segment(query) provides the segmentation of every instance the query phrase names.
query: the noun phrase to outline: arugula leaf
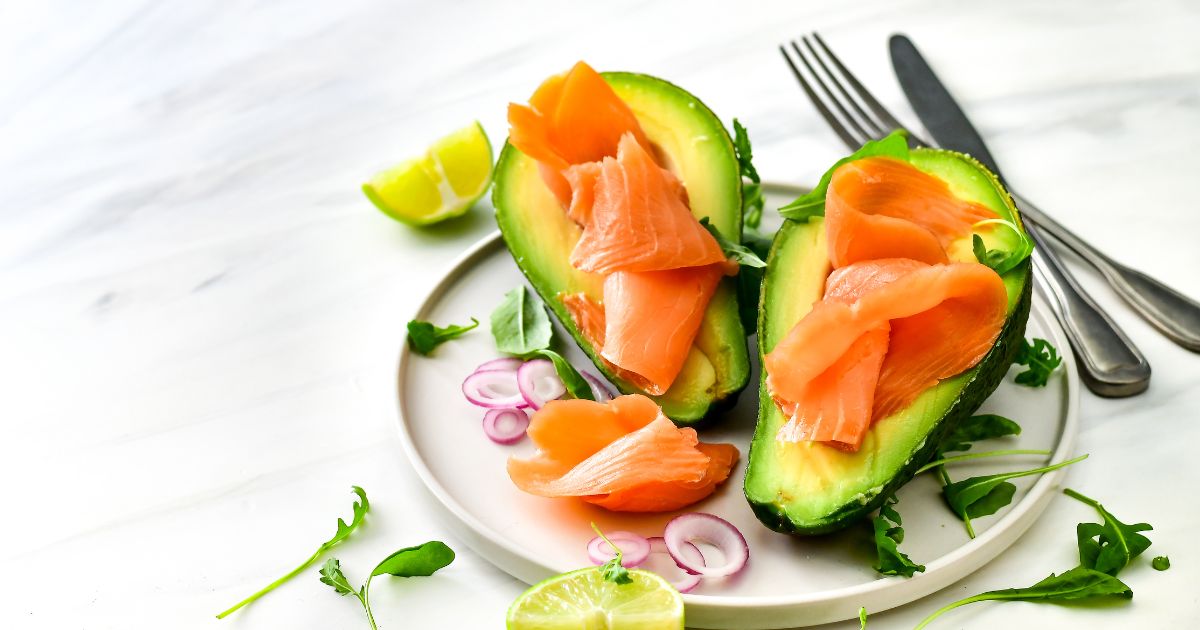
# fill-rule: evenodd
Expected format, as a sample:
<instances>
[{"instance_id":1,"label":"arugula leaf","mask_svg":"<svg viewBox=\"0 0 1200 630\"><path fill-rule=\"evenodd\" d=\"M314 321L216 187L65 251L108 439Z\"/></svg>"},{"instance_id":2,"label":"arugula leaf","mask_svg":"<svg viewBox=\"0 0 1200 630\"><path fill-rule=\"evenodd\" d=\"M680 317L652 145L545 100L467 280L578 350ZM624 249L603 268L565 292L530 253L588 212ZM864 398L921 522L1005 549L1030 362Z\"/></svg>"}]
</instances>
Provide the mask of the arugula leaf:
<instances>
[{"instance_id":1,"label":"arugula leaf","mask_svg":"<svg viewBox=\"0 0 1200 630\"><path fill-rule=\"evenodd\" d=\"M780 215L787 219L806 223L812 216L824 216L825 208L825 198L833 173L844 164L868 157L883 156L908 161L909 151L907 140L907 131L897 130L882 139L865 143L861 148L850 155L837 161L831 168L824 173L816 187L810 192L800 197L779 209Z\"/></svg>"},{"instance_id":2,"label":"arugula leaf","mask_svg":"<svg viewBox=\"0 0 1200 630\"><path fill-rule=\"evenodd\" d=\"M1057 351L1046 339L1034 338L1032 344L1028 341L1023 339L1022 344L1017 353L1014 363L1029 368L1027 370L1018 374L1015 379L1016 383L1032 387L1044 387L1048 382L1049 377L1060 364L1062 360Z\"/></svg>"},{"instance_id":3,"label":"arugula leaf","mask_svg":"<svg viewBox=\"0 0 1200 630\"><path fill-rule=\"evenodd\" d=\"M698 222L712 234L726 256L732 259L740 265L755 268L765 268L766 264L752 249L740 243L735 243L725 238L709 221L707 215Z\"/></svg>"},{"instance_id":4,"label":"arugula leaf","mask_svg":"<svg viewBox=\"0 0 1200 630\"><path fill-rule=\"evenodd\" d=\"M755 229L760 225L765 201L761 189L761 180L752 162L753 157L751 144L747 131L737 118L733 119L735 155L737 159L741 176L750 180L749 184L743 182L742 187L744 225Z\"/></svg>"},{"instance_id":5,"label":"arugula leaf","mask_svg":"<svg viewBox=\"0 0 1200 630\"><path fill-rule=\"evenodd\" d=\"M943 489L944 498L952 510L961 517L973 517L990 515L1011 501L1015 488L1008 480L1052 471L1084 460L1089 456L1085 454L1076 458L1055 464L1029 470L973 477L946 485Z\"/></svg>"},{"instance_id":6,"label":"arugula leaf","mask_svg":"<svg viewBox=\"0 0 1200 630\"><path fill-rule=\"evenodd\" d=\"M369 503L365 492L360 486L352 486L352 490L360 499L354 503L352 508L353 514L351 522L347 524L343 519L339 518L336 532L332 538L325 542L306 560L299 566L280 578L228 609L218 614L216 618L221 619L241 608L253 602L306 569L326 551L346 538L361 525L369 509Z\"/></svg>"},{"instance_id":7,"label":"arugula leaf","mask_svg":"<svg viewBox=\"0 0 1200 630\"><path fill-rule=\"evenodd\" d=\"M452 325L445 327L439 327L429 322L420 320L412 320L407 323L408 342L411 349L419 354L427 356L438 346L445 342L459 337L478 326L478 320L472 317L470 325Z\"/></svg>"},{"instance_id":8,"label":"arugula leaf","mask_svg":"<svg viewBox=\"0 0 1200 630\"><path fill-rule=\"evenodd\" d=\"M548 349L542 349L534 352L535 355L543 356L552 362L559 377L563 382L569 395L576 399L594 400L594 396L590 385L576 369L566 359L556 352Z\"/></svg>"},{"instance_id":9,"label":"arugula leaf","mask_svg":"<svg viewBox=\"0 0 1200 630\"><path fill-rule=\"evenodd\" d=\"M614 550L615 556L611 559L598 567L605 580L621 585L632 583L632 579L629 574L628 570L623 566L623 554L622 550L608 539L593 521L590 525L600 538Z\"/></svg>"},{"instance_id":10,"label":"arugula leaf","mask_svg":"<svg viewBox=\"0 0 1200 630\"><path fill-rule=\"evenodd\" d=\"M860 630L866 630L867 626L867 611L864 607L860 607L859 612Z\"/></svg>"},{"instance_id":11,"label":"arugula leaf","mask_svg":"<svg viewBox=\"0 0 1200 630\"><path fill-rule=\"evenodd\" d=\"M983 458L1016 455L1038 455L1049 456L1052 452L1048 450L1032 449L1008 449L1004 450L987 451L940 458L930 462L918 468L914 475L923 473L931 469L953 463Z\"/></svg>"},{"instance_id":12,"label":"arugula leaf","mask_svg":"<svg viewBox=\"0 0 1200 630\"><path fill-rule=\"evenodd\" d=\"M369 590L373 577L381 575L391 575L399 577L420 577L429 576L448 565L455 559L455 554L448 546L439 541L430 541L418 546L408 547L395 552L379 563L368 577L363 586L356 591L342 572L339 561L335 558L328 559L320 571L320 581L332 587L340 595L353 595L360 602L372 630L378 630L369 599Z\"/></svg>"},{"instance_id":13,"label":"arugula leaf","mask_svg":"<svg viewBox=\"0 0 1200 630\"><path fill-rule=\"evenodd\" d=\"M1063 489L1064 494L1093 507L1104 520L1104 524L1088 523L1079 523L1077 528L1080 562L1082 566L1115 576L1135 558L1151 545L1151 541L1139 532L1153 530L1152 526L1146 523L1129 525L1120 521L1103 507L1100 503L1071 489Z\"/></svg>"},{"instance_id":14,"label":"arugula leaf","mask_svg":"<svg viewBox=\"0 0 1200 630\"><path fill-rule=\"evenodd\" d=\"M970 417L954 427L942 441L939 451L943 453L955 451L966 451L971 449L971 442L1020 434L1021 428L1016 422L1006 417L995 414L981 414Z\"/></svg>"},{"instance_id":15,"label":"arugula leaf","mask_svg":"<svg viewBox=\"0 0 1200 630\"><path fill-rule=\"evenodd\" d=\"M1116 578L1104 573L1080 566L1058 575L1052 574L1031 587L1006 589L986 592L954 602L937 610L919 623L915 630L921 630L939 616L958 607L976 602L993 600L1002 601L1067 601L1106 597L1118 597L1129 599L1133 596L1132 590L1125 584Z\"/></svg>"},{"instance_id":16,"label":"arugula leaf","mask_svg":"<svg viewBox=\"0 0 1200 630\"><path fill-rule=\"evenodd\" d=\"M1166 556L1158 556L1152 559L1151 567L1158 571L1164 571L1170 569L1170 559Z\"/></svg>"},{"instance_id":17,"label":"arugula leaf","mask_svg":"<svg viewBox=\"0 0 1200 630\"><path fill-rule=\"evenodd\" d=\"M898 502L894 495L885 500L877 516L872 519L877 556L876 571L883 575L900 575L911 578L916 572L923 572L925 567L912 562L910 558L898 549L904 538L901 516L892 506Z\"/></svg>"},{"instance_id":18,"label":"arugula leaf","mask_svg":"<svg viewBox=\"0 0 1200 630\"><path fill-rule=\"evenodd\" d=\"M765 268L745 267L740 269L737 278L737 285L739 313L743 328L747 335L754 334L757 328L761 287L765 273ZM749 232L743 234L743 244L750 249L762 260L767 260L772 242L771 238L766 237L755 232Z\"/></svg>"},{"instance_id":19,"label":"arugula leaf","mask_svg":"<svg viewBox=\"0 0 1200 630\"><path fill-rule=\"evenodd\" d=\"M519 356L528 356L535 352L549 347L552 338L553 330L544 306L540 302L530 297L526 288L522 285L506 293L502 302L492 313L490 319L491 331L498 349L502 352Z\"/></svg>"}]
</instances>

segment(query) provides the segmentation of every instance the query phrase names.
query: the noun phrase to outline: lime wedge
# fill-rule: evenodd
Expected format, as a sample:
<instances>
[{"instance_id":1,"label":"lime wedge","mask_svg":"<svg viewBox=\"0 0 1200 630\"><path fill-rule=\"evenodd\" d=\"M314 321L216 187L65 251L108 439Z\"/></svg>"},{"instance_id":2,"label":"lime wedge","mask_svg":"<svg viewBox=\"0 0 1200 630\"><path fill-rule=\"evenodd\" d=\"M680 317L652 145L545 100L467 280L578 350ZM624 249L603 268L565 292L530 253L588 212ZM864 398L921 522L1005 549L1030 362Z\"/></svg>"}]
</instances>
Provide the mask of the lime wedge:
<instances>
[{"instance_id":1,"label":"lime wedge","mask_svg":"<svg viewBox=\"0 0 1200 630\"><path fill-rule=\"evenodd\" d=\"M427 225L464 214L489 186L492 175L492 150L487 136L480 123L476 122L450 134L434 143L423 156L405 161L389 169L379 172L363 185L363 192L379 209L392 218L413 225Z\"/></svg>"},{"instance_id":2,"label":"lime wedge","mask_svg":"<svg viewBox=\"0 0 1200 630\"><path fill-rule=\"evenodd\" d=\"M636 569L628 571L633 583L620 585L603 579L601 572L595 566L562 574L543 581L531 587L512 604L507 613L507 630L681 630L684 624L684 606L680 593L661 577L651 572Z\"/></svg>"}]
</instances>

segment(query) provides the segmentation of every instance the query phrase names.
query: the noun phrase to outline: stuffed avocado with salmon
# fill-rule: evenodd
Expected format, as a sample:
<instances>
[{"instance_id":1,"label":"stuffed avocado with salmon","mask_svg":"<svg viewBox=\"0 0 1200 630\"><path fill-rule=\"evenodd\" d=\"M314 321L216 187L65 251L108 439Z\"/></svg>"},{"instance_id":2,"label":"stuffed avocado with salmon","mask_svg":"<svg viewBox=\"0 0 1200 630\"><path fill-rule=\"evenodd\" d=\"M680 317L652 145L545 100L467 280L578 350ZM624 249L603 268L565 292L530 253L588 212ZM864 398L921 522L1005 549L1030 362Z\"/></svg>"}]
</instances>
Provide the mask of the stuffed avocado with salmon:
<instances>
[{"instance_id":1,"label":"stuffed avocado with salmon","mask_svg":"<svg viewBox=\"0 0 1200 630\"><path fill-rule=\"evenodd\" d=\"M705 218L728 241L742 241L742 181L732 139L718 118L694 96L671 83L646 75L620 72L598 73L581 62L566 73L549 78L536 90L528 105L509 106L510 136L495 167L493 202L500 231L519 268L559 321L605 376L623 393L649 395L677 425L694 424L730 404L749 381L750 366L735 284L737 269L699 220Z\"/></svg>"},{"instance_id":2,"label":"stuffed avocado with salmon","mask_svg":"<svg viewBox=\"0 0 1200 630\"><path fill-rule=\"evenodd\" d=\"M761 295L758 338L763 366L758 420L749 455L743 491L757 517L772 530L796 534L821 534L845 528L876 509L934 455L944 434L974 412L1003 379L1023 338L1031 297L1029 250L1018 212L997 178L972 158L940 149L909 149L903 136L892 136L836 163L815 191L780 210L788 219L773 240Z\"/></svg>"}]
</instances>

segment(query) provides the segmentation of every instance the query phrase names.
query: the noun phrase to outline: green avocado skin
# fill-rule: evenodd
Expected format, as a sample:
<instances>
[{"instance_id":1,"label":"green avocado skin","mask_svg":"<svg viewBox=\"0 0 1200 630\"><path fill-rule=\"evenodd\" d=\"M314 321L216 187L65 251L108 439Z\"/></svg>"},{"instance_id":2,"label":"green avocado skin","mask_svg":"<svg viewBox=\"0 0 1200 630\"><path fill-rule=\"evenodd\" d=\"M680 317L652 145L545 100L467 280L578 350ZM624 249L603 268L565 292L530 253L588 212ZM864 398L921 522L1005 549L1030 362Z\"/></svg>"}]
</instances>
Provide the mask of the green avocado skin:
<instances>
[{"instance_id":1,"label":"green avocado skin","mask_svg":"<svg viewBox=\"0 0 1200 630\"><path fill-rule=\"evenodd\" d=\"M993 347L980 362L981 369L965 386L922 446L910 459L900 472L892 478L875 497L865 503L854 502L846 504L820 521L798 524L791 521L775 504L750 501L751 508L760 521L771 529L782 533L812 535L824 534L839 530L879 508L885 499L910 480L916 471L933 457L942 439L958 423L974 414L1005 377L1023 338L1031 303L1031 282L1025 282L1021 295ZM774 404L767 393L763 383L761 404ZM1030 265L1028 260L1021 265Z\"/></svg>"},{"instance_id":2,"label":"green avocado skin","mask_svg":"<svg viewBox=\"0 0 1200 630\"><path fill-rule=\"evenodd\" d=\"M765 372L761 373L759 396L759 424L751 443L745 482L745 494L753 512L764 525L777 532L801 535L821 535L844 529L879 508L884 501L912 478L917 470L934 456L941 441L954 426L974 414L1004 379L1023 339L1031 304L1031 261L1027 259L1004 275L1007 283L1020 283L1009 288L1010 302L1009 314L993 347L983 358L909 456L889 478L866 478L854 480L861 489L859 495L816 516L799 519L787 513L793 499L781 500L775 493L790 488L794 480L781 478L782 472L765 463L775 445L766 419L776 406L767 390ZM1005 213L1019 227L1021 221L1011 198L994 176L975 160L963 154L933 149L913 150L912 163L922 168L987 200L986 204L1003 217ZM781 249L796 247L788 242L789 232L803 226L786 222L775 237L768 262L768 271L760 302L759 340L762 344L772 313L771 296L786 299L786 294L769 286L774 281L779 283L781 274L804 273L805 269L785 270L771 268L774 261L784 259ZM785 279L782 286L793 284Z\"/></svg>"},{"instance_id":3,"label":"green avocado skin","mask_svg":"<svg viewBox=\"0 0 1200 630\"><path fill-rule=\"evenodd\" d=\"M694 170L684 173L689 192L704 191L692 199L693 212L708 217L726 238L740 242L742 225L741 178L733 144L722 123L703 103L678 86L648 75L619 72L601 74L636 114L660 149ZM564 209L548 201L544 183L531 166L532 160L506 142L496 165L492 199L500 231L516 264L556 318L603 375L623 393L646 393L613 372L578 328L558 296L581 291L578 277L572 273L559 222L566 221ZM706 385L689 382L685 369L665 395L653 398L662 406L664 414L680 426L701 427L713 421L734 404L750 379L750 363L745 334L739 317L734 278L724 278L710 305L696 343L704 343L716 381ZM656 139L649 129L668 129Z\"/></svg>"}]
</instances>

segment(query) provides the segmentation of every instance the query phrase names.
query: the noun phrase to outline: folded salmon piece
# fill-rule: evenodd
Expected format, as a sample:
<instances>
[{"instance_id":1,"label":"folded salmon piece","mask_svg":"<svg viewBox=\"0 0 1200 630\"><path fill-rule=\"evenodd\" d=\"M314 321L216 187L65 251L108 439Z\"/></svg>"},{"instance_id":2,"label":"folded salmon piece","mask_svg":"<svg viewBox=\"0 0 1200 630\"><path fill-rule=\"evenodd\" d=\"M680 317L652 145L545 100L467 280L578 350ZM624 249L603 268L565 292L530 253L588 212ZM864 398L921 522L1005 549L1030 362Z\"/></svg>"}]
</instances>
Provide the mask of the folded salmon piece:
<instances>
[{"instance_id":1,"label":"folded salmon piece","mask_svg":"<svg viewBox=\"0 0 1200 630\"><path fill-rule=\"evenodd\" d=\"M509 458L508 472L515 485L528 493L549 497L576 497L615 511L669 511L688 505L708 496L725 480L738 456L737 448L729 444L700 444L694 430L676 428L653 401L641 395L627 395L605 403L583 400L553 400L533 415L529 429L530 438L539 450L531 459Z\"/></svg>"},{"instance_id":2,"label":"folded salmon piece","mask_svg":"<svg viewBox=\"0 0 1200 630\"><path fill-rule=\"evenodd\" d=\"M946 249L952 241L970 233L973 225L982 220L996 218L996 214L983 205L963 200L955 196L944 181L920 170L906 162L888 157L871 157L844 164L833 173L826 197L825 216L830 259L835 268L866 260L889 258L907 258L929 263L948 263Z\"/></svg>"},{"instance_id":3,"label":"folded salmon piece","mask_svg":"<svg viewBox=\"0 0 1200 630\"><path fill-rule=\"evenodd\" d=\"M931 265L910 259L884 259L859 262L835 270L828 279L824 298L764 357L768 391L788 419L776 436L781 441L817 441L848 450L857 450L871 424L908 406L925 390L976 365L991 348L1005 321L1008 295L1001 279L992 269L974 262Z\"/></svg>"}]
</instances>

